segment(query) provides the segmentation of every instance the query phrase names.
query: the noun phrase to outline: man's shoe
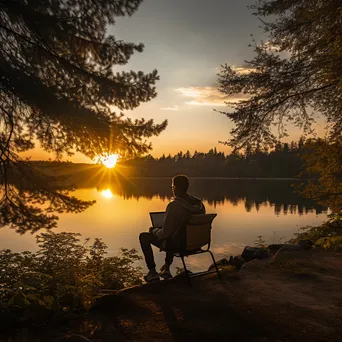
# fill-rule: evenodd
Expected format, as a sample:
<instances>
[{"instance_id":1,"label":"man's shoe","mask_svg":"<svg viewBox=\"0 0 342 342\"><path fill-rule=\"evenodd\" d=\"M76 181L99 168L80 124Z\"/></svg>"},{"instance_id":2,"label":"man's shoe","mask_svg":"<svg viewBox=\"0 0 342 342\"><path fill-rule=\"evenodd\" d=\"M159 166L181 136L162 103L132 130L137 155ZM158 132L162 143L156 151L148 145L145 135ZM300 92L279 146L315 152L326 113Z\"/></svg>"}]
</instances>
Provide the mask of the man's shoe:
<instances>
[{"instance_id":1,"label":"man's shoe","mask_svg":"<svg viewBox=\"0 0 342 342\"><path fill-rule=\"evenodd\" d=\"M150 282L160 281L160 278L158 273L154 270L155 271L149 271L149 273L145 276L144 277L145 281L149 283Z\"/></svg>"},{"instance_id":2,"label":"man's shoe","mask_svg":"<svg viewBox=\"0 0 342 342\"><path fill-rule=\"evenodd\" d=\"M173 278L172 273L171 275L170 269L165 267L165 264L161 269L161 273L160 271L159 276L163 278L165 280Z\"/></svg>"}]
</instances>

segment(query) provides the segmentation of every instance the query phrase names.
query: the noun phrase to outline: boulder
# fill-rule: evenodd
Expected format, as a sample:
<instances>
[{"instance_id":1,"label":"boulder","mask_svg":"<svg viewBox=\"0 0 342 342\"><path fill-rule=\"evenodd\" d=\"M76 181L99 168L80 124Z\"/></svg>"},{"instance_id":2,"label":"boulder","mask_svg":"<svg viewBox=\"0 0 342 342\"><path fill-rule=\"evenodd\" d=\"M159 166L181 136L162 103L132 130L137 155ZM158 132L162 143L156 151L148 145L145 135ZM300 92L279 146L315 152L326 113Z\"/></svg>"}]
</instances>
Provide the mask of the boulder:
<instances>
[{"instance_id":1,"label":"boulder","mask_svg":"<svg viewBox=\"0 0 342 342\"><path fill-rule=\"evenodd\" d=\"M244 263L244 265L242 266L240 271L243 272L248 270L249 271L258 270L264 266L265 265L265 261L258 259L253 259L252 261Z\"/></svg>"},{"instance_id":2,"label":"boulder","mask_svg":"<svg viewBox=\"0 0 342 342\"><path fill-rule=\"evenodd\" d=\"M311 240L307 240L307 239L305 240L300 240L298 244L299 245L304 249L306 250L311 249L314 245L314 244Z\"/></svg>"},{"instance_id":3,"label":"boulder","mask_svg":"<svg viewBox=\"0 0 342 342\"><path fill-rule=\"evenodd\" d=\"M269 255L269 254L266 249L263 248L246 246L243 251L241 255L245 262L247 262L251 261L255 259L263 259L268 257Z\"/></svg>"},{"instance_id":4,"label":"boulder","mask_svg":"<svg viewBox=\"0 0 342 342\"><path fill-rule=\"evenodd\" d=\"M301 245L297 244L283 244L282 248L280 250L301 250L304 248Z\"/></svg>"},{"instance_id":5,"label":"boulder","mask_svg":"<svg viewBox=\"0 0 342 342\"><path fill-rule=\"evenodd\" d=\"M297 244L272 244L268 246L268 250L273 253L274 253L280 250L281 248L295 250L307 249L311 248L314 244L311 241L307 240L302 240Z\"/></svg>"},{"instance_id":6,"label":"boulder","mask_svg":"<svg viewBox=\"0 0 342 342\"><path fill-rule=\"evenodd\" d=\"M222 259L218 261L216 261L216 263L218 267L227 266L231 265L230 263L230 259L229 261L225 258ZM215 265L213 264L212 263L208 269L208 271L211 271L215 269Z\"/></svg>"},{"instance_id":7,"label":"boulder","mask_svg":"<svg viewBox=\"0 0 342 342\"><path fill-rule=\"evenodd\" d=\"M230 265L234 266L238 270L240 270L243 265L245 264L245 260L240 256L234 256L236 257L231 257L229 261Z\"/></svg>"},{"instance_id":8,"label":"boulder","mask_svg":"<svg viewBox=\"0 0 342 342\"><path fill-rule=\"evenodd\" d=\"M268 248L270 252L274 253L278 251L278 250L284 246L284 244L270 244L272 245L268 245Z\"/></svg>"},{"instance_id":9,"label":"boulder","mask_svg":"<svg viewBox=\"0 0 342 342\"><path fill-rule=\"evenodd\" d=\"M174 276L173 279L177 279L187 277L187 275L185 271L183 270L182 270ZM188 273L190 276L193 272L189 270L188 269ZM159 283L158 281L157 283ZM160 283L162 283L161 281Z\"/></svg>"},{"instance_id":10,"label":"boulder","mask_svg":"<svg viewBox=\"0 0 342 342\"><path fill-rule=\"evenodd\" d=\"M220 267L229 266L233 266L238 270L240 269L245 262L245 260L240 256L230 256L229 260L228 260L225 258L222 259L218 261L216 261L217 266L220 268ZM215 269L215 265L213 264L209 267L208 271L211 271Z\"/></svg>"},{"instance_id":11,"label":"boulder","mask_svg":"<svg viewBox=\"0 0 342 342\"><path fill-rule=\"evenodd\" d=\"M276 260L280 261L281 260L286 261L303 257L307 255L302 247L298 245L285 245L275 253L272 259L272 260Z\"/></svg>"}]
</instances>

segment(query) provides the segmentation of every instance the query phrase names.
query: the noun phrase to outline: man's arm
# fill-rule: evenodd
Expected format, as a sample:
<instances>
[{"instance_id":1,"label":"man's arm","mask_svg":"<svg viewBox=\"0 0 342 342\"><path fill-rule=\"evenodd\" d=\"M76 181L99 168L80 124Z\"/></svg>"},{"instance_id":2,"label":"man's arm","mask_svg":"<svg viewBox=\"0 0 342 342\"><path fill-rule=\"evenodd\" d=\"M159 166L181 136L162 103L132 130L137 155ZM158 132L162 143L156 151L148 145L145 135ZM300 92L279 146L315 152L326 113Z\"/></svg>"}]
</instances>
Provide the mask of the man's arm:
<instances>
[{"instance_id":1,"label":"man's arm","mask_svg":"<svg viewBox=\"0 0 342 342\"><path fill-rule=\"evenodd\" d=\"M202 206L200 214L201 213L202 214L206 214L206 209L202 201Z\"/></svg>"},{"instance_id":2,"label":"man's arm","mask_svg":"<svg viewBox=\"0 0 342 342\"><path fill-rule=\"evenodd\" d=\"M167 239L172 236L177 227L176 226L176 219L178 214L177 209L177 204L173 202L169 203L166 209L166 212L164 224L162 228L160 229L153 229L152 233L157 236L160 240Z\"/></svg>"}]
</instances>

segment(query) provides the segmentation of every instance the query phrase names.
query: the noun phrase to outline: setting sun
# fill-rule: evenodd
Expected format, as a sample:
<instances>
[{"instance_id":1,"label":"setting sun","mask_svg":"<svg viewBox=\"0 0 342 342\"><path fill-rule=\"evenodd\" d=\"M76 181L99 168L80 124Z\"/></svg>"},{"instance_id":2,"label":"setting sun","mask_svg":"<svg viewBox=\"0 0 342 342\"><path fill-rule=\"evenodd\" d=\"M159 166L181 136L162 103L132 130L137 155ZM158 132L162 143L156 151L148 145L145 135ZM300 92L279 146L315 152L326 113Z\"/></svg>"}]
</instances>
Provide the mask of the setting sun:
<instances>
[{"instance_id":1,"label":"setting sun","mask_svg":"<svg viewBox=\"0 0 342 342\"><path fill-rule=\"evenodd\" d=\"M119 155L117 154L109 154L111 155L106 155L98 158L98 161L106 167L108 168L112 168L115 167L119 158Z\"/></svg>"}]
</instances>

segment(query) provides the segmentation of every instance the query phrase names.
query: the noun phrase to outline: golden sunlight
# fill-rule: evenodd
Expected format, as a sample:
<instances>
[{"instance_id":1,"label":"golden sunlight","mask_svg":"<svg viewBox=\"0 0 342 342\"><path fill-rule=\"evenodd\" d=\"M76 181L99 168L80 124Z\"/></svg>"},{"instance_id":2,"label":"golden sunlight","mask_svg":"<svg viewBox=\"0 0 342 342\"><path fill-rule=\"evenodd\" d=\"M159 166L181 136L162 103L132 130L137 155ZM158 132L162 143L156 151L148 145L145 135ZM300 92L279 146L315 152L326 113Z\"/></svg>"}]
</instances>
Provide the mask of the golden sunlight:
<instances>
[{"instance_id":1,"label":"golden sunlight","mask_svg":"<svg viewBox=\"0 0 342 342\"><path fill-rule=\"evenodd\" d=\"M110 189L109 188L106 190L101 191L101 195L106 198L109 199L113 198L114 196Z\"/></svg>"},{"instance_id":2,"label":"golden sunlight","mask_svg":"<svg viewBox=\"0 0 342 342\"><path fill-rule=\"evenodd\" d=\"M106 167L108 168L112 168L115 167L119 158L119 155L117 154L109 154L111 155L106 155L99 157L98 156L98 161Z\"/></svg>"}]
</instances>

